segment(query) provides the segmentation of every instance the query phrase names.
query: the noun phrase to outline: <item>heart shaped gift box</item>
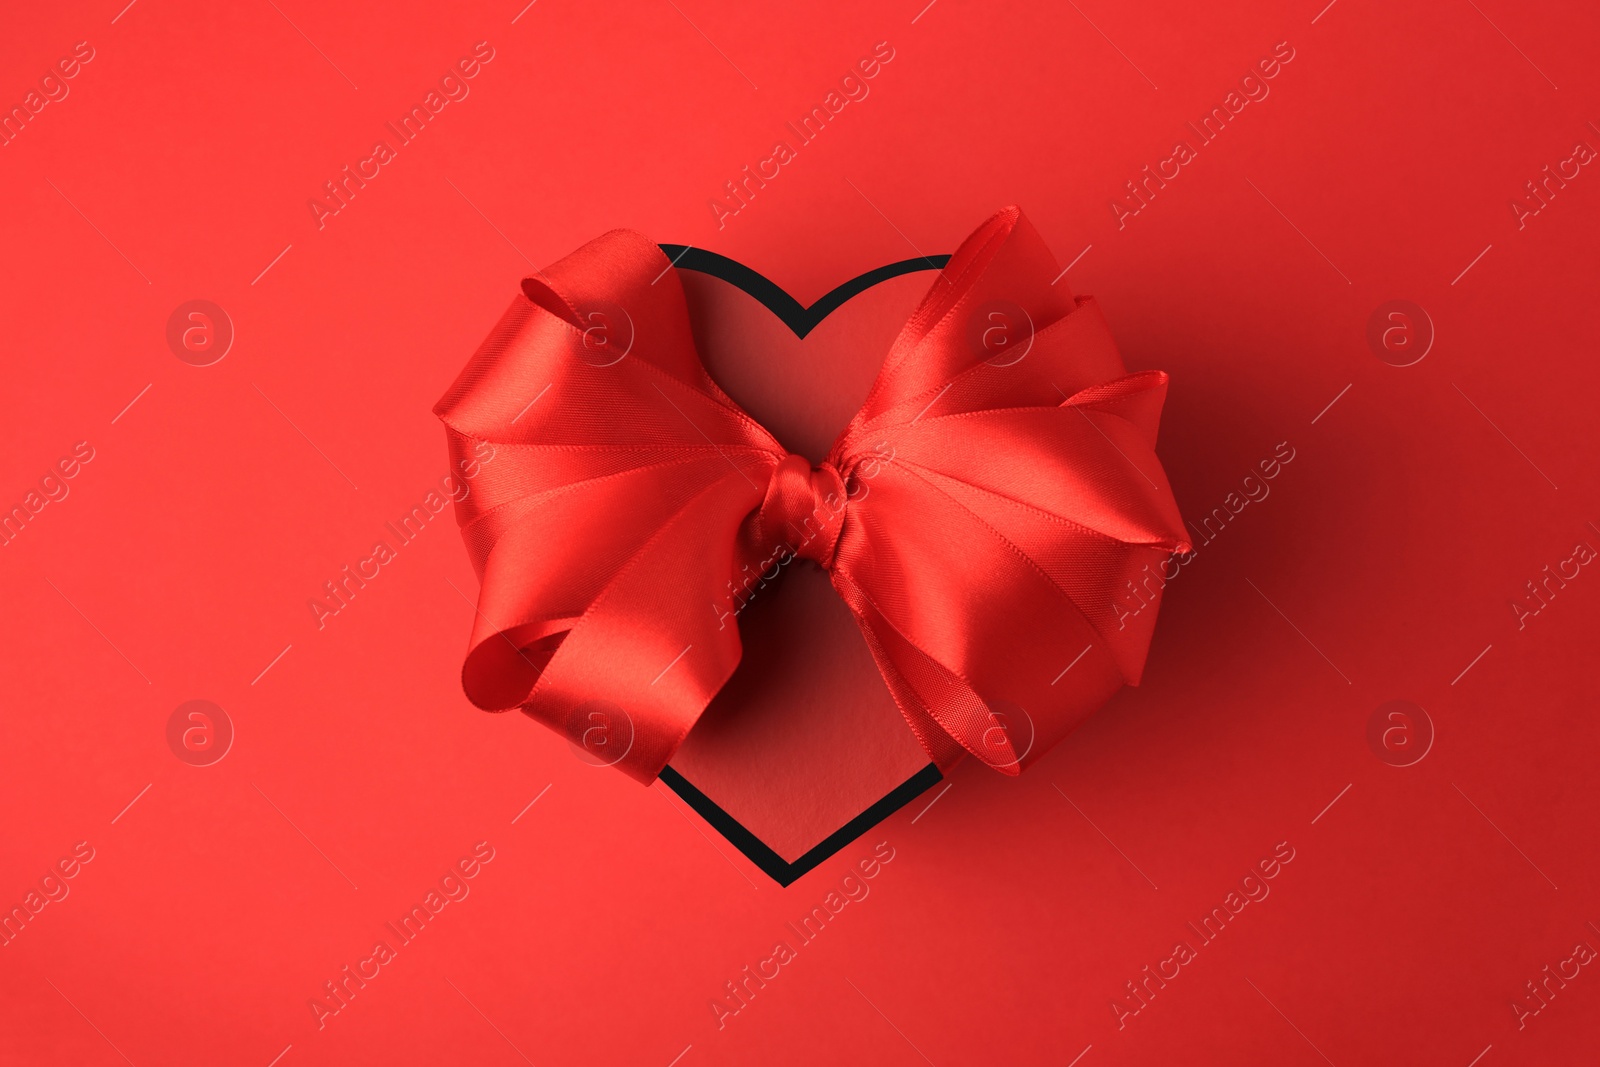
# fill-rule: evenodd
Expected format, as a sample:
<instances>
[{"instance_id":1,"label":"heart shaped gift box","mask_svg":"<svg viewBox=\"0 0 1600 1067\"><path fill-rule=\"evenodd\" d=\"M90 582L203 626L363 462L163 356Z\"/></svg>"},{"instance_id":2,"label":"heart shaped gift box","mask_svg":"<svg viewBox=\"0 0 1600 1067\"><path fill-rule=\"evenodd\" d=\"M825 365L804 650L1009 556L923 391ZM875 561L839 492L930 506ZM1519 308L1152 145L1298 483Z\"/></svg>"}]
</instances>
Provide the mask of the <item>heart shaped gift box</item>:
<instances>
[{"instance_id":1,"label":"heart shaped gift box","mask_svg":"<svg viewBox=\"0 0 1600 1067\"><path fill-rule=\"evenodd\" d=\"M1066 292L1047 248L1015 208L989 219L955 255L895 262L849 281L806 308L755 271L715 254L616 231L524 283L524 292L437 408L457 457L489 443L514 457L485 467L457 515L484 587L463 678L472 701L493 711L517 707L567 735L582 754L648 781L657 775L767 874L785 886L926 790L966 754L1013 774L1056 742L1123 684L1137 682L1160 600L1160 566L1188 544L1153 446L1166 377L1157 371L1127 376L1095 306ZM898 550L873 519L892 508L906 529L935 529L925 548ZM697 462L707 471L670 492L661 473ZM938 497L921 514L905 483ZM720 519L693 510L725 495Z\"/></svg>"}]
</instances>

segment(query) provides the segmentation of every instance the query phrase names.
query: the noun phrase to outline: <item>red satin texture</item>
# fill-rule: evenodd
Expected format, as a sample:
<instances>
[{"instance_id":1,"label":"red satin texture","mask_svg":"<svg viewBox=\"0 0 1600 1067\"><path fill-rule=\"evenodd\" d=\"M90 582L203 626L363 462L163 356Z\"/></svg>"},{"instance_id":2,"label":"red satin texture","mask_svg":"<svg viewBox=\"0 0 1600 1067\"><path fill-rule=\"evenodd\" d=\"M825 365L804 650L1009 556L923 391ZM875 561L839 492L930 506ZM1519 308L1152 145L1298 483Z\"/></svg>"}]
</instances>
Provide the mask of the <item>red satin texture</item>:
<instances>
[{"instance_id":1,"label":"red satin texture","mask_svg":"<svg viewBox=\"0 0 1600 1067\"><path fill-rule=\"evenodd\" d=\"M519 296L436 408L457 462L489 441L495 450L457 514L482 587L462 680L469 699L486 710L521 709L571 738L583 724L578 708L625 711L635 735L620 768L643 783L655 778L740 661L741 643L731 612L751 575L781 568L793 554L823 567L856 619L887 686L930 758L945 770L967 753L1008 774L1020 773L1123 685L1139 682L1157 610L1119 607L1159 598L1159 584L1144 580L1189 543L1154 446L1168 377L1158 370L1127 375L1096 303L1055 289L1056 261L1017 208L990 218L957 250L891 348L867 400L819 466L790 453L711 380L697 354L682 288L662 252L642 234L613 230L525 282ZM993 359L972 342L972 318L999 300L1026 310L1036 333L1020 361Z\"/></svg>"}]
</instances>

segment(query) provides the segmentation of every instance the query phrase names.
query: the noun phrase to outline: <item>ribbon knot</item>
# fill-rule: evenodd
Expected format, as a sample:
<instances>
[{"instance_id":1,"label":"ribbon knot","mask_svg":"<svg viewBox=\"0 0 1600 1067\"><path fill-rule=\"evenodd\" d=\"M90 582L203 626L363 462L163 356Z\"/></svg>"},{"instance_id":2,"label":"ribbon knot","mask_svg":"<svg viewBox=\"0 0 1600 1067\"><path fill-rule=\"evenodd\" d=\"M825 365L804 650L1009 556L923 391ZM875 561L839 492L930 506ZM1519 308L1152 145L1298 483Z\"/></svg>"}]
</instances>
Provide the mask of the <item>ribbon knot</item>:
<instances>
[{"instance_id":1,"label":"ribbon knot","mask_svg":"<svg viewBox=\"0 0 1600 1067\"><path fill-rule=\"evenodd\" d=\"M790 453L773 470L764 499L751 520L750 535L753 547L773 562L787 562L784 555L812 560L826 570L832 569L847 510L848 495L842 477L830 462L814 467L805 457Z\"/></svg>"},{"instance_id":2,"label":"ribbon knot","mask_svg":"<svg viewBox=\"0 0 1600 1067\"><path fill-rule=\"evenodd\" d=\"M819 466L790 451L716 385L701 362L683 289L661 249L641 234L614 230L532 278L437 407L456 465L479 473L456 513L482 584L462 683L471 701L488 710L518 709L578 741L590 707L621 709L635 732L618 768L647 783L657 776L739 664L743 649L728 591L797 557L819 563L848 609L910 729L942 770L969 754L1008 775L1037 759L1124 684L1138 684L1172 554L1190 547L1154 446L1167 379L1159 370L1128 374L1094 301L1067 293L1048 247L1015 207L987 220L949 260L884 358L876 383ZM1000 362L982 341L998 307L1028 323L1028 343ZM598 361L590 343L597 308L628 337Z\"/></svg>"}]
</instances>

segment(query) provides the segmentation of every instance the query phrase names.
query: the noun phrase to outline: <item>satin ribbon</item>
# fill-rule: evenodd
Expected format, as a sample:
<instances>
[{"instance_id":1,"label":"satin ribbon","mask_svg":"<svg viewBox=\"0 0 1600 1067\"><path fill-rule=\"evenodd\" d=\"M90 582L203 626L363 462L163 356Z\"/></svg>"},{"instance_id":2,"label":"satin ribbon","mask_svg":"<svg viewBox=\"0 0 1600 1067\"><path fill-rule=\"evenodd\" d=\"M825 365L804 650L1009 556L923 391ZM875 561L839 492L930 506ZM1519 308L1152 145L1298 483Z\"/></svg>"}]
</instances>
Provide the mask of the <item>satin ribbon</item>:
<instances>
[{"instance_id":1,"label":"satin ribbon","mask_svg":"<svg viewBox=\"0 0 1600 1067\"><path fill-rule=\"evenodd\" d=\"M969 754L1010 775L1042 755L1123 684L1138 684L1157 612L1120 606L1158 599L1160 583L1133 584L1189 545L1154 445L1168 377L1156 370L1127 375L1096 303L1055 289L1056 261L1018 209L1008 208L981 225L950 260L887 354L870 395L819 465L791 453L717 387L698 357L682 287L661 250L640 233L613 230L523 284L523 291L436 407L458 462L489 441L497 458L481 469L457 516L482 587L462 679L468 699L486 710L520 709L579 742L584 708L620 709L632 723L632 743L618 767L644 783L655 779L740 661L739 627L727 623L754 575L787 565L822 565L851 611L891 693L916 737L942 770ZM976 343L999 305L1032 324L998 354Z\"/></svg>"}]
</instances>

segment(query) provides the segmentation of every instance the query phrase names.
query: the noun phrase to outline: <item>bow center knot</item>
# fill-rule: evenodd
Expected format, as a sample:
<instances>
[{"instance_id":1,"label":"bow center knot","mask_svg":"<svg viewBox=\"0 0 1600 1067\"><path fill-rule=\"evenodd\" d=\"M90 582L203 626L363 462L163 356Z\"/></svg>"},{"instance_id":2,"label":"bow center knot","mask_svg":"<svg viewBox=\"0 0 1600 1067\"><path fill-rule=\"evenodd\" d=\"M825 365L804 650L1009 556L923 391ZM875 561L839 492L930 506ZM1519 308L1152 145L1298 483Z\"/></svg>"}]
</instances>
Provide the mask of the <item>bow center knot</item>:
<instances>
[{"instance_id":1,"label":"bow center knot","mask_svg":"<svg viewBox=\"0 0 1600 1067\"><path fill-rule=\"evenodd\" d=\"M814 468L806 457L790 454L783 458L772 472L764 499L756 517L756 537L763 548L773 552L785 547L796 556L812 560L825 569L831 569L842 528L848 495L843 480L831 462Z\"/></svg>"}]
</instances>

